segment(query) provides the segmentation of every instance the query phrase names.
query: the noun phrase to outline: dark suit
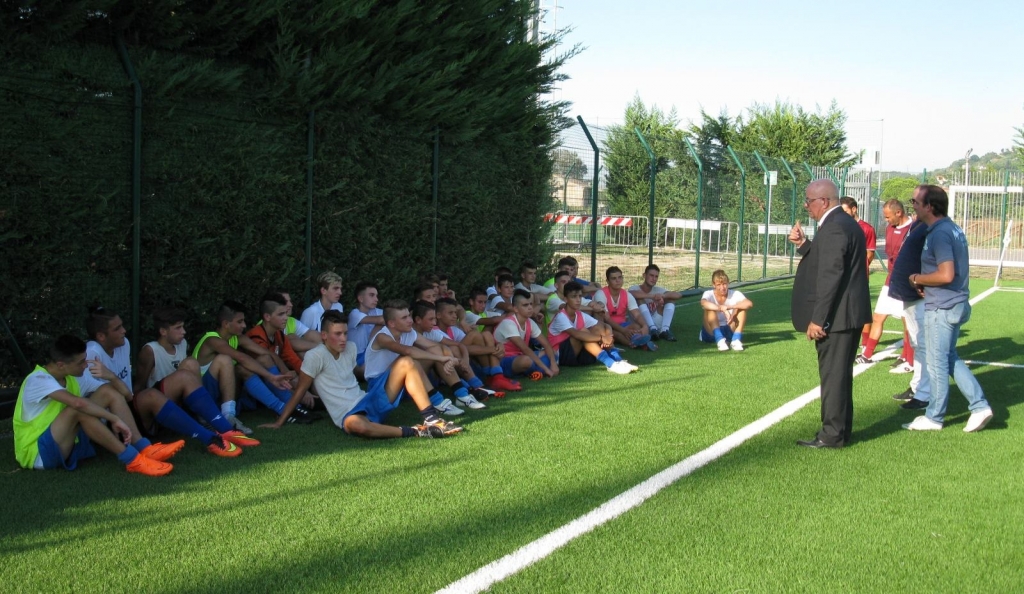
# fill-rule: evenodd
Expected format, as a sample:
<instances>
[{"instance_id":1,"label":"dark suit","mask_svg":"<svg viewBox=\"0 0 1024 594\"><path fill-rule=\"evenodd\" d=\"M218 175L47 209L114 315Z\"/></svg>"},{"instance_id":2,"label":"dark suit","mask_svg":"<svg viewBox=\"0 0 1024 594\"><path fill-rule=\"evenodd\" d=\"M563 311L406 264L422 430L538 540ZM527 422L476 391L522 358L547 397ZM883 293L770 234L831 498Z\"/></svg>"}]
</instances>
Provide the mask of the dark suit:
<instances>
[{"instance_id":1,"label":"dark suit","mask_svg":"<svg viewBox=\"0 0 1024 594\"><path fill-rule=\"evenodd\" d=\"M853 414L852 391L852 369L862 327L872 319L867 275L865 237L858 223L838 207L830 212L818 229L813 241L806 241L798 250L802 257L795 278L792 299L792 321L796 331L805 332L811 322L821 326L827 334L827 338L816 341L821 389L821 410L822 428L816 437L829 446L844 446L851 440Z\"/></svg>"}]
</instances>

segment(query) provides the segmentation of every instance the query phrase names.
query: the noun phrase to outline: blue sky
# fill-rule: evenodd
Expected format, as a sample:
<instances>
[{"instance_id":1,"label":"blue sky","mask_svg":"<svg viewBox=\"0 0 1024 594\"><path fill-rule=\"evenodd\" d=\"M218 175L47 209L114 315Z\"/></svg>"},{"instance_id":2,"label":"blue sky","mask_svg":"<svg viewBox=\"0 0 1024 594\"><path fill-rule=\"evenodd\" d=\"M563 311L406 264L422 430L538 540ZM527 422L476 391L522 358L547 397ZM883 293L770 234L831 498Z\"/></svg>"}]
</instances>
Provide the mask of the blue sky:
<instances>
[{"instance_id":1,"label":"blue sky","mask_svg":"<svg viewBox=\"0 0 1024 594\"><path fill-rule=\"evenodd\" d=\"M572 27L561 49L577 44L586 48L563 68L568 77L554 96L573 103L570 116L581 115L589 125L621 123L626 105L638 94L647 105L655 104L666 112L674 106L683 125L698 118L701 107L715 115L725 107L733 117L754 103L787 100L813 111L818 104L825 110L834 98L848 116L847 131L851 150L881 147L883 168L918 172L948 165L971 149L978 155L1012 146L1015 127L1024 126L1024 45L1020 33L1024 18L1024 0L977 3L937 1L833 3L790 0L728 2L559 0L556 16L548 10L544 29ZM554 0L541 0L542 7L551 9Z\"/></svg>"}]
</instances>

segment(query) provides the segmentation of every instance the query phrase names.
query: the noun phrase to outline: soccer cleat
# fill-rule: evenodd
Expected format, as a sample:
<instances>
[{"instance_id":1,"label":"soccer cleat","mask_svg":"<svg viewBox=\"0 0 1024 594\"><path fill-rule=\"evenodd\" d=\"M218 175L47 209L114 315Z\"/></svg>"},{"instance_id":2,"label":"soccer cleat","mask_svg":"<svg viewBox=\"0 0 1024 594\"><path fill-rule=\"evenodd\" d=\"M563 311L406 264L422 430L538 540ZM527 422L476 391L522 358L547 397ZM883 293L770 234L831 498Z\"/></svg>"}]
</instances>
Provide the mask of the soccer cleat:
<instances>
[{"instance_id":1,"label":"soccer cleat","mask_svg":"<svg viewBox=\"0 0 1024 594\"><path fill-rule=\"evenodd\" d=\"M897 401L909 401L913 399L914 393L913 389L908 387L908 389L903 392L893 395L892 398Z\"/></svg>"},{"instance_id":2,"label":"soccer cleat","mask_svg":"<svg viewBox=\"0 0 1024 594\"><path fill-rule=\"evenodd\" d=\"M136 473L151 476L163 476L169 474L174 467L170 464L165 462L154 460L140 453L133 461L126 466L126 470L131 473Z\"/></svg>"},{"instance_id":3,"label":"soccer cleat","mask_svg":"<svg viewBox=\"0 0 1024 594\"><path fill-rule=\"evenodd\" d=\"M243 449L228 441L222 435L216 435L211 443L207 447L207 451L219 457L231 458L241 456Z\"/></svg>"},{"instance_id":4,"label":"soccer cleat","mask_svg":"<svg viewBox=\"0 0 1024 594\"><path fill-rule=\"evenodd\" d=\"M724 338L717 340L717 349L724 352L729 350L729 347L727 342L725 338Z\"/></svg>"},{"instance_id":5,"label":"soccer cleat","mask_svg":"<svg viewBox=\"0 0 1024 594\"><path fill-rule=\"evenodd\" d=\"M293 415L305 418L312 422L320 420L322 417L319 413L315 413L301 405L296 405Z\"/></svg>"},{"instance_id":6,"label":"soccer cleat","mask_svg":"<svg viewBox=\"0 0 1024 594\"><path fill-rule=\"evenodd\" d=\"M656 341L660 340L661 336L660 332L652 328L650 331L651 340Z\"/></svg>"},{"instance_id":7,"label":"soccer cleat","mask_svg":"<svg viewBox=\"0 0 1024 594\"><path fill-rule=\"evenodd\" d=\"M734 339L730 344L730 348L734 351L743 351L744 349L743 345L741 340Z\"/></svg>"},{"instance_id":8,"label":"soccer cleat","mask_svg":"<svg viewBox=\"0 0 1024 594\"><path fill-rule=\"evenodd\" d=\"M480 402L471 394L464 397L458 398L457 397L457 401L462 405L468 408L475 410L486 408L486 405Z\"/></svg>"},{"instance_id":9,"label":"soccer cleat","mask_svg":"<svg viewBox=\"0 0 1024 594\"><path fill-rule=\"evenodd\" d=\"M911 423L903 424L903 428L914 431L937 431L942 429L943 427L942 423L936 422L927 418L928 417L922 415L914 419Z\"/></svg>"},{"instance_id":10,"label":"soccer cleat","mask_svg":"<svg viewBox=\"0 0 1024 594\"><path fill-rule=\"evenodd\" d=\"M171 458L182 449L184 448L185 444L184 440L180 440L168 444L158 443L153 443L138 452L144 456L154 461L163 462Z\"/></svg>"},{"instance_id":11,"label":"soccer cleat","mask_svg":"<svg viewBox=\"0 0 1024 594\"><path fill-rule=\"evenodd\" d=\"M306 416L297 415L293 413L287 418L285 422L291 424L309 425L314 421Z\"/></svg>"},{"instance_id":12,"label":"soccer cleat","mask_svg":"<svg viewBox=\"0 0 1024 594\"><path fill-rule=\"evenodd\" d=\"M434 438L444 438L464 431L463 427L455 425L449 421L441 419L423 423L412 428L417 431L417 437Z\"/></svg>"},{"instance_id":13,"label":"soccer cleat","mask_svg":"<svg viewBox=\"0 0 1024 594\"><path fill-rule=\"evenodd\" d=\"M855 359L854 363L858 365L871 363L871 359L868 358L863 355L858 355Z\"/></svg>"},{"instance_id":14,"label":"soccer cleat","mask_svg":"<svg viewBox=\"0 0 1024 594\"><path fill-rule=\"evenodd\" d=\"M900 374L913 373L913 367L904 361L904 362L894 367L890 368L889 373L896 374Z\"/></svg>"},{"instance_id":15,"label":"soccer cleat","mask_svg":"<svg viewBox=\"0 0 1024 594\"><path fill-rule=\"evenodd\" d=\"M971 414L963 430L965 432L975 432L983 429L993 417L993 413L990 407L985 409Z\"/></svg>"},{"instance_id":16,"label":"soccer cleat","mask_svg":"<svg viewBox=\"0 0 1024 594\"><path fill-rule=\"evenodd\" d=\"M618 362L622 364L626 367L630 368L630 371L633 372L637 371L640 368L637 366L632 364L626 360L622 360Z\"/></svg>"},{"instance_id":17,"label":"soccer cleat","mask_svg":"<svg viewBox=\"0 0 1024 594\"><path fill-rule=\"evenodd\" d=\"M653 352L657 351L660 348L653 342L648 342L643 348L648 351Z\"/></svg>"},{"instance_id":18,"label":"soccer cleat","mask_svg":"<svg viewBox=\"0 0 1024 594\"><path fill-rule=\"evenodd\" d=\"M233 430L220 434L225 440L238 446L249 447L259 446L261 442L254 438L248 436L237 430Z\"/></svg>"},{"instance_id":19,"label":"soccer cleat","mask_svg":"<svg viewBox=\"0 0 1024 594\"><path fill-rule=\"evenodd\" d=\"M663 330L660 334L660 339L670 342L676 342L677 340L673 333L669 330Z\"/></svg>"},{"instance_id":20,"label":"soccer cleat","mask_svg":"<svg viewBox=\"0 0 1024 594\"><path fill-rule=\"evenodd\" d=\"M251 435L253 432L253 430L245 425L234 415L225 415L225 419L237 430L241 432L246 435Z\"/></svg>"},{"instance_id":21,"label":"soccer cleat","mask_svg":"<svg viewBox=\"0 0 1024 594\"><path fill-rule=\"evenodd\" d=\"M499 398L504 397L505 393L501 391L492 390L484 387L470 389L470 393L479 401L484 401L492 397Z\"/></svg>"},{"instance_id":22,"label":"soccer cleat","mask_svg":"<svg viewBox=\"0 0 1024 594\"><path fill-rule=\"evenodd\" d=\"M519 391L522 389L520 384L508 378L502 374L489 377L486 381L487 385L492 389L496 391L496 397L504 397L497 394L499 393L503 394L506 392Z\"/></svg>"},{"instance_id":23,"label":"soccer cleat","mask_svg":"<svg viewBox=\"0 0 1024 594\"><path fill-rule=\"evenodd\" d=\"M902 356L898 356L891 366L893 368L895 368L906 362L906 359L901 355Z\"/></svg>"},{"instance_id":24,"label":"soccer cleat","mask_svg":"<svg viewBox=\"0 0 1024 594\"><path fill-rule=\"evenodd\" d=\"M637 334L632 337L631 342L631 346L634 348L640 348L650 343L651 338L649 335Z\"/></svg>"},{"instance_id":25,"label":"soccer cleat","mask_svg":"<svg viewBox=\"0 0 1024 594\"><path fill-rule=\"evenodd\" d=\"M529 378L533 381L537 381L542 380L544 376L542 372L538 371L535 371L530 373Z\"/></svg>"},{"instance_id":26,"label":"soccer cleat","mask_svg":"<svg viewBox=\"0 0 1024 594\"><path fill-rule=\"evenodd\" d=\"M441 403L435 406L436 410L443 415L452 416L456 416L464 414L464 410L454 405L450 399L443 399Z\"/></svg>"},{"instance_id":27,"label":"soccer cleat","mask_svg":"<svg viewBox=\"0 0 1024 594\"><path fill-rule=\"evenodd\" d=\"M631 367L627 364L622 364L625 362L619 361L615 361L611 366L607 367L608 371L616 374L623 375L627 375L633 371Z\"/></svg>"}]
</instances>

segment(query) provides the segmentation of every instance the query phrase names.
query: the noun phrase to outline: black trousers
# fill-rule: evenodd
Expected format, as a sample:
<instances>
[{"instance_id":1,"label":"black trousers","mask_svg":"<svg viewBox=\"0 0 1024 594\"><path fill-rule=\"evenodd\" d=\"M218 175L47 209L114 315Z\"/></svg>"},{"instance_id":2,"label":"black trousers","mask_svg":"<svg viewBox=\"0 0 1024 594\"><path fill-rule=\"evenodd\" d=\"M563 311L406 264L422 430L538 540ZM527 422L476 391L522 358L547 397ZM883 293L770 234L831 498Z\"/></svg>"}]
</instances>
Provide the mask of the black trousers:
<instances>
[{"instance_id":1,"label":"black trousers","mask_svg":"<svg viewBox=\"0 0 1024 594\"><path fill-rule=\"evenodd\" d=\"M825 339L816 341L821 392L821 415L822 427L817 436L819 440L829 445L838 446L847 445L851 440L853 417L853 365L861 332L861 328L830 332Z\"/></svg>"}]
</instances>

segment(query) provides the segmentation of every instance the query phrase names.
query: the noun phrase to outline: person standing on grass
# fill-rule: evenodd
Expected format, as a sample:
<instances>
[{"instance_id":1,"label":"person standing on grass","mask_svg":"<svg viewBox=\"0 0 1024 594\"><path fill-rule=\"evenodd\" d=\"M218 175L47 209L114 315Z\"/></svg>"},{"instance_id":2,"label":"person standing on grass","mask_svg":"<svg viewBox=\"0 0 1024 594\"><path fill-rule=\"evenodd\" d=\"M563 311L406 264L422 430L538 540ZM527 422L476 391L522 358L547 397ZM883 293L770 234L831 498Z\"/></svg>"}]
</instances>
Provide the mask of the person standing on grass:
<instances>
[{"instance_id":1,"label":"person standing on grass","mask_svg":"<svg viewBox=\"0 0 1024 594\"><path fill-rule=\"evenodd\" d=\"M946 192L938 186L927 185L922 193L916 195L912 205L919 219L929 226L921 259L921 272L910 276L910 282L924 290L924 316L925 370L929 377L932 394L925 413L903 427L910 430L941 430L948 401L949 384L948 376L952 376L961 392L967 400L971 414L964 428L965 432L980 431L991 421L993 413L977 380L957 354L956 345L961 326L970 319L971 307L969 300L969 263L968 246L965 234L947 215L949 201Z\"/></svg>"},{"instance_id":2,"label":"person standing on grass","mask_svg":"<svg viewBox=\"0 0 1024 594\"><path fill-rule=\"evenodd\" d=\"M913 221L907 215L903 205L898 199L891 199L883 205L883 215L887 221L885 249L889 265L889 269L875 305L872 321L867 335L862 335L863 352L854 360L858 364L865 364L871 361L882 332L885 319L890 316L902 319L903 306L902 302L889 296L892 271L903 243ZM907 367L912 369L913 348L910 340L905 340L904 352L911 358Z\"/></svg>"},{"instance_id":3,"label":"person standing on grass","mask_svg":"<svg viewBox=\"0 0 1024 594\"><path fill-rule=\"evenodd\" d=\"M857 348L859 331L871 318L865 255L865 237L856 221L839 207L838 189L829 179L813 181L806 189L804 207L812 218L819 222L815 239L809 240L798 222L791 230L788 238L802 256L797 271L792 294L792 323L797 331L806 333L807 339L815 341L820 379L822 428L813 439L797 441L797 445L814 448L840 448L850 443L853 417L853 377L852 368Z\"/></svg>"}]
</instances>

